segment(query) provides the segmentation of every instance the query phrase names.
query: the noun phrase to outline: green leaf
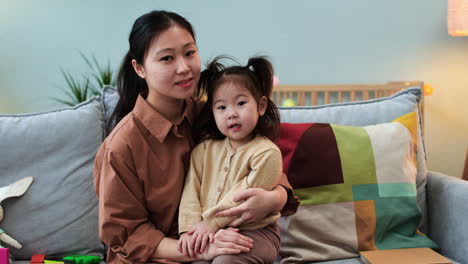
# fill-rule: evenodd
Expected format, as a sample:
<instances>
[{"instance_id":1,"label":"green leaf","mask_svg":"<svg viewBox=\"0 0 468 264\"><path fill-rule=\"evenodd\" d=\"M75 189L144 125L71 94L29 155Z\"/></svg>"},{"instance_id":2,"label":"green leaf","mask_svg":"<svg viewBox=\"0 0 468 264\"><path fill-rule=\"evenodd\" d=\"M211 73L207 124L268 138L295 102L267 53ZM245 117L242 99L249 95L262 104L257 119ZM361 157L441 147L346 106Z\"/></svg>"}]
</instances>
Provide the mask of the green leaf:
<instances>
[{"instance_id":1,"label":"green leaf","mask_svg":"<svg viewBox=\"0 0 468 264\"><path fill-rule=\"evenodd\" d=\"M93 55L89 58L83 52L79 52L82 58L89 68L90 72L84 74L80 77L76 77L69 72L65 71L61 66L60 71L66 83L65 94L70 100L66 100L57 98L50 98L63 104L72 106L87 100L90 97L100 95L103 86L108 85L115 86L116 82L114 74L110 66L110 60L108 59L106 64L103 66L98 62L97 57Z\"/></svg>"}]
</instances>

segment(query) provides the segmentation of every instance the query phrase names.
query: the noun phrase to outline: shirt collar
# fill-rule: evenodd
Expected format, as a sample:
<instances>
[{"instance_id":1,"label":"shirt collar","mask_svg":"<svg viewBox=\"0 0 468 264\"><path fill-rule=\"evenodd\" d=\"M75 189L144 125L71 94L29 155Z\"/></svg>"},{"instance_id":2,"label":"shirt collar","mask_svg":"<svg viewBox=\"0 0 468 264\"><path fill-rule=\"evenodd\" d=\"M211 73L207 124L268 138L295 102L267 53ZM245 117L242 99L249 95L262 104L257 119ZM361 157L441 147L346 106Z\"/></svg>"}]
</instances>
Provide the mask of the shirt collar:
<instances>
[{"instance_id":1,"label":"shirt collar","mask_svg":"<svg viewBox=\"0 0 468 264\"><path fill-rule=\"evenodd\" d=\"M252 145L258 144L256 143L261 140L262 136L258 135L255 135L255 136L252 140L245 144L241 146L236 149L233 148L230 143L230 139L227 137L225 137L224 141L224 145L228 150L230 152L234 153L247 149Z\"/></svg>"},{"instance_id":2,"label":"shirt collar","mask_svg":"<svg viewBox=\"0 0 468 264\"><path fill-rule=\"evenodd\" d=\"M132 112L135 116L149 131L153 135L162 143L165 139L171 130L172 126L178 126L183 123L186 118L191 127L194 117L194 102L192 98L185 100L185 107L184 112L179 120L173 123L166 118L162 115L155 109L139 94L135 106Z\"/></svg>"}]
</instances>

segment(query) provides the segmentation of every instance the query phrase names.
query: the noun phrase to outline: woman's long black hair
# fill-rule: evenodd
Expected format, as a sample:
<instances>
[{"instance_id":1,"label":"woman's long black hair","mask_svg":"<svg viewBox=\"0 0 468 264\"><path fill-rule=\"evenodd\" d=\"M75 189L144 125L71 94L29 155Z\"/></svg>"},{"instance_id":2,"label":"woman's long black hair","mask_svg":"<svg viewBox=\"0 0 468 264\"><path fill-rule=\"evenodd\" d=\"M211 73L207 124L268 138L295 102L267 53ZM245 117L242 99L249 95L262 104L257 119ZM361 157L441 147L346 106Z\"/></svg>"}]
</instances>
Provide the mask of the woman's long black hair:
<instances>
[{"instance_id":1,"label":"woman's long black hair","mask_svg":"<svg viewBox=\"0 0 468 264\"><path fill-rule=\"evenodd\" d=\"M270 98L273 87L273 67L269 60L265 57L253 57L249 59L246 66L233 66L227 67L219 61L223 59L232 59L226 56L221 56L215 58L206 68L201 74L197 93L198 97L206 96L207 101L193 125L193 138L196 144L206 139L222 139L226 137L217 128L212 109L213 105L213 96L217 88L222 84L228 82L232 82L247 88L251 93L258 104L260 100L264 95L267 99L267 107L264 115L259 118L257 125L252 133L262 135L274 141L278 138L280 130L280 117L279 112L275 104Z\"/></svg>"},{"instance_id":2,"label":"woman's long black hair","mask_svg":"<svg viewBox=\"0 0 468 264\"><path fill-rule=\"evenodd\" d=\"M111 116L107 129L108 131L134 108L139 93L146 99L148 92L148 87L145 80L138 76L132 65L133 58L138 64L142 65L152 42L156 38L163 32L174 25L177 25L187 30L192 36L195 42L195 34L191 24L184 18L176 13L165 11L152 11L139 17L134 23L129 36L129 49L122 62L118 73L117 82L117 88L119 96L119 100Z\"/></svg>"}]
</instances>

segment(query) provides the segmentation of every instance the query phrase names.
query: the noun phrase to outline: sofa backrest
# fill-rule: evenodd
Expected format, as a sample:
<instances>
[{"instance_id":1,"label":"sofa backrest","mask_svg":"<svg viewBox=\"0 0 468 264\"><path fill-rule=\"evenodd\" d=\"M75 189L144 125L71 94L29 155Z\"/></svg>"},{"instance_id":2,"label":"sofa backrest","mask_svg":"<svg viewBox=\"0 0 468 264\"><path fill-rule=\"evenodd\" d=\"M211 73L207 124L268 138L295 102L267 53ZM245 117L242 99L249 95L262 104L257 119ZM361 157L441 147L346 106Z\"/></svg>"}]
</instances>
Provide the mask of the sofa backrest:
<instances>
[{"instance_id":1,"label":"sofa backrest","mask_svg":"<svg viewBox=\"0 0 468 264\"><path fill-rule=\"evenodd\" d=\"M2 156L0 163L0 188L26 176L34 176L34 181L30 188L22 197L10 199L2 202L5 212L5 217L0 226L10 235L18 240L23 246L21 250L11 249L12 254L19 259L30 259L32 254L62 255L77 254L92 254L104 256L105 246L99 241L97 223L98 216L96 196L94 192L92 170L95 154L105 136L105 129L118 98L115 88L105 86L101 98L93 98L75 107L42 113L19 115L0 115L0 149ZM411 88L389 97L372 100L312 107L280 107L282 122L299 123L321 122L357 126L363 126L389 122L402 115L419 110L418 104L421 98L421 89ZM424 232L426 228L426 168L424 148L420 125L417 134L418 143L417 158L418 165L417 180L418 203L423 216L420 227Z\"/></svg>"},{"instance_id":2,"label":"sofa backrest","mask_svg":"<svg viewBox=\"0 0 468 264\"><path fill-rule=\"evenodd\" d=\"M103 256L106 250L98 237L98 205L93 183L93 167L95 154L104 137L104 112L100 98L96 97L74 107L40 113L12 115L0 115L0 187L6 186L27 176L32 176L34 180L31 186L23 196L2 201L5 217L0 225L3 230L23 245L22 249L12 248L10 252L19 260L29 260L33 254L41 254L61 256L75 254L91 254Z\"/></svg>"}]
</instances>

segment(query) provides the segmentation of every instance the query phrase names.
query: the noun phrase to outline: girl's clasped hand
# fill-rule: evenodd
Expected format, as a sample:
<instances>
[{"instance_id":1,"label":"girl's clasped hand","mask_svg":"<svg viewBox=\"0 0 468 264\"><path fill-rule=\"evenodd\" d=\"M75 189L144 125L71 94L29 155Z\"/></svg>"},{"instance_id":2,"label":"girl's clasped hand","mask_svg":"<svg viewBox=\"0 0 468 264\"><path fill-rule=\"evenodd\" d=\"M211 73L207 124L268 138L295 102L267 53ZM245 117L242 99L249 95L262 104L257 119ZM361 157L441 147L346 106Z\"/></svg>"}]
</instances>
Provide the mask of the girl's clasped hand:
<instances>
[{"instance_id":1,"label":"girl's clasped hand","mask_svg":"<svg viewBox=\"0 0 468 264\"><path fill-rule=\"evenodd\" d=\"M215 232L213 228L209 226L206 221L202 221L194 227L190 232L186 232L181 235L178 242L179 251L185 255L193 257L197 254L203 253L209 243L214 243L214 238Z\"/></svg>"},{"instance_id":2,"label":"girl's clasped hand","mask_svg":"<svg viewBox=\"0 0 468 264\"><path fill-rule=\"evenodd\" d=\"M187 256L195 258L211 254L205 250L208 249L208 243L213 243L215 247L211 248L225 250L224 254L237 254L243 252L249 252L253 245L253 240L250 238L240 234L239 229L231 227L225 229L221 229L216 232L206 233L200 229L201 236L193 237L198 225L192 229L192 230L181 235L178 242L178 251ZM197 249L195 245L197 245L197 239L199 242L199 248ZM203 220L199 225L203 224ZM203 239L205 243L201 243Z\"/></svg>"}]
</instances>

